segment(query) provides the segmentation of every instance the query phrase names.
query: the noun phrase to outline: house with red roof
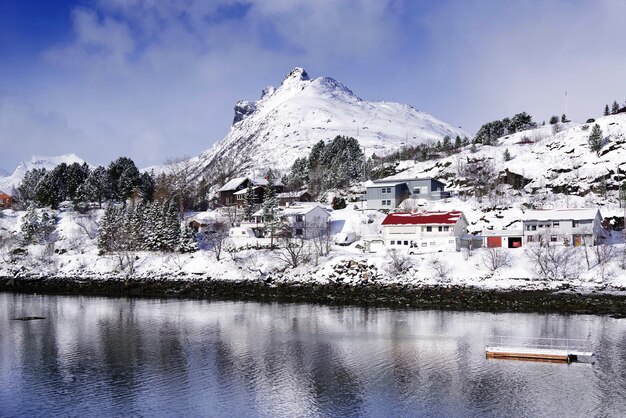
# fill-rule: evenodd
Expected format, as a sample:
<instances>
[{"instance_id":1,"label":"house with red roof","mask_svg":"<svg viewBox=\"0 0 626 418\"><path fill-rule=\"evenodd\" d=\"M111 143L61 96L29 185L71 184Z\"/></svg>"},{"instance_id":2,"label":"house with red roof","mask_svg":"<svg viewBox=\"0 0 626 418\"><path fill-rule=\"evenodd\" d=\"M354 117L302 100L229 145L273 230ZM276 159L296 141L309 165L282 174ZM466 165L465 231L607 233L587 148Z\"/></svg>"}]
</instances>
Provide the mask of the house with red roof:
<instances>
[{"instance_id":1,"label":"house with red roof","mask_svg":"<svg viewBox=\"0 0 626 418\"><path fill-rule=\"evenodd\" d=\"M9 209L12 207L13 201L12 196L0 190L0 209Z\"/></svg>"},{"instance_id":2,"label":"house with red roof","mask_svg":"<svg viewBox=\"0 0 626 418\"><path fill-rule=\"evenodd\" d=\"M387 248L394 249L406 250L410 253L447 251L458 251L461 247L461 240L467 233L468 223L462 211L436 212L416 212L392 213L388 214L382 223L384 241Z\"/></svg>"}]
</instances>

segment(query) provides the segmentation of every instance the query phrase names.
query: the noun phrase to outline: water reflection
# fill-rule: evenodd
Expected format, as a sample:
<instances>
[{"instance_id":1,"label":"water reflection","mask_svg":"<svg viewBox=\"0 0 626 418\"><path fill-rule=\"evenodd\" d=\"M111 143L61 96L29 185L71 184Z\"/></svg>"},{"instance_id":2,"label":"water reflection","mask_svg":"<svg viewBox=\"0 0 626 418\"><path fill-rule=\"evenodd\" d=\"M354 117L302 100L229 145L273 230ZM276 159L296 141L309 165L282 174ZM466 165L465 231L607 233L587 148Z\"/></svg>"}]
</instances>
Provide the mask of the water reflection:
<instances>
[{"instance_id":1,"label":"water reflection","mask_svg":"<svg viewBox=\"0 0 626 418\"><path fill-rule=\"evenodd\" d=\"M1 416L86 415L303 416L621 416L626 407L626 321L596 316L479 313L473 312L415 311L300 305L161 300L142 300L0 294L0 400ZM486 360L484 354L485 341L494 334L592 339L598 358L596 365L574 364L570 365ZM11 321L16 316L46 316L45 321Z\"/></svg>"}]
</instances>

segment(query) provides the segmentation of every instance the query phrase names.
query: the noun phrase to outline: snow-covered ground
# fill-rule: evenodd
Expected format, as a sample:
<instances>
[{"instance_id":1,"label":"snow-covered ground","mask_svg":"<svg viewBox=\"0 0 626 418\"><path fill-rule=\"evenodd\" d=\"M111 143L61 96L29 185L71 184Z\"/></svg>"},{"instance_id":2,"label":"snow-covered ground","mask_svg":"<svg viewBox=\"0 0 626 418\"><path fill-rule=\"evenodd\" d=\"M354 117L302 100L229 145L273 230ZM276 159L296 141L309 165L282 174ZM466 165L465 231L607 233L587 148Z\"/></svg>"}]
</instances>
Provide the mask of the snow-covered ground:
<instances>
[{"instance_id":1,"label":"snow-covered ground","mask_svg":"<svg viewBox=\"0 0 626 418\"><path fill-rule=\"evenodd\" d=\"M212 250L206 249L190 254L138 252L123 256L118 254L98 255L97 242L94 233L99 213L95 216L86 216L70 211L60 212L56 230L57 240L53 248L41 244L27 246L28 255L16 257L16 261L11 263L7 245L1 250L0 277L52 276L84 279L140 277L154 277L182 280L205 278L224 280L263 280L271 276L273 280L295 283L305 282L330 283L339 281L345 284L360 285L365 281L420 286L444 284L503 290L518 289L560 289L565 284L581 291L626 290L626 271L623 267L624 244L611 245L616 256L603 266L598 265L591 250L585 258L584 248L574 248L575 256L569 265L570 275L567 279L546 280L541 278L525 248L505 250L510 256L510 264L493 272L486 265L489 249L478 249L469 254L465 252L452 252L409 256L405 253L391 254L384 250L377 253L364 253L359 242L346 247L333 245L329 255L293 268L289 267L280 254L281 250L255 249L256 242L262 249L267 240L245 239L227 242L225 248L241 248L237 251L224 251L218 262ZM346 209L332 211L331 226L333 233L353 231L364 238L378 236L383 213L358 209L350 204ZM440 202L432 206L444 209L454 208L464 210L468 219L476 225L484 225L508 223L518 213L513 211L501 220L496 212L482 214L472 209L476 202L455 200L448 202ZM0 220L0 232L5 238L8 233L18 233L20 220L24 213L5 209ZM615 235L615 242L623 242L621 235ZM591 261L587 268L586 258ZM354 265L354 269L343 267ZM403 265L397 269L398 262Z\"/></svg>"}]
</instances>

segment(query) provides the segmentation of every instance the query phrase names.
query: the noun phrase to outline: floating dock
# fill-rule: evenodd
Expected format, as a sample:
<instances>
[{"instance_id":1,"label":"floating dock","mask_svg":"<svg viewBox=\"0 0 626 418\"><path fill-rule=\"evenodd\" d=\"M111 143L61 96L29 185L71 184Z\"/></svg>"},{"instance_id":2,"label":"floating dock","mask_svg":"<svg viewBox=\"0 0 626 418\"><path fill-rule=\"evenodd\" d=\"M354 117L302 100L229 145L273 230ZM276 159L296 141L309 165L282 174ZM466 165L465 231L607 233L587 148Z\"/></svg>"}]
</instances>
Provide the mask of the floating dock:
<instances>
[{"instance_id":1,"label":"floating dock","mask_svg":"<svg viewBox=\"0 0 626 418\"><path fill-rule=\"evenodd\" d=\"M502 359L536 361L554 362L559 363L582 362L594 363L595 357L594 353L588 340L576 339L548 338L510 337L500 336L487 343L486 352L486 357L492 359Z\"/></svg>"}]
</instances>

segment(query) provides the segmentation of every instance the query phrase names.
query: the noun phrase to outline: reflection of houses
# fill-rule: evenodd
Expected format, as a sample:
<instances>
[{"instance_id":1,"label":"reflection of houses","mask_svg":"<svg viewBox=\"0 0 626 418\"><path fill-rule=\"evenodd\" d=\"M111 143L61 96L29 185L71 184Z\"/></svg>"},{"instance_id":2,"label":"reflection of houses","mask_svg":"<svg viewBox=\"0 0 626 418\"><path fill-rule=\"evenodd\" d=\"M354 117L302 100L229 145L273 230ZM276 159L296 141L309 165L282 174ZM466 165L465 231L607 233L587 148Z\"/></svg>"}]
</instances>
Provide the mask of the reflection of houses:
<instances>
[{"instance_id":1,"label":"reflection of houses","mask_svg":"<svg viewBox=\"0 0 626 418\"><path fill-rule=\"evenodd\" d=\"M287 206L295 202L311 202L312 198L307 189L291 192L286 192L277 194L277 198L279 199L279 206Z\"/></svg>"},{"instance_id":2,"label":"reflection of houses","mask_svg":"<svg viewBox=\"0 0 626 418\"><path fill-rule=\"evenodd\" d=\"M568 209L546 210L530 210L525 212L522 217L524 239L525 243L548 241L556 243L565 243L579 246L585 243L589 245L594 245L598 243L599 239L604 238L602 223L602 218L599 209Z\"/></svg>"},{"instance_id":3,"label":"reflection of houses","mask_svg":"<svg viewBox=\"0 0 626 418\"><path fill-rule=\"evenodd\" d=\"M11 195L8 194L0 190L0 209L8 209L12 207L13 200Z\"/></svg>"},{"instance_id":4,"label":"reflection of houses","mask_svg":"<svg viewBox=\"0 0 626 418\"><path fill-rule=\"evenodd\" d=\"M219 203L224 206L236 206L240 207L244 206L247 189L250 183L252 184L254 201L256 203L262 203L264 198L265 190L267 186L268 180L264 178L239 177L230 180L223 186L219 190ZM283 189L282 183L277 179L275 179L274 188L276 193L281 193Z\"/></svg>"},{"instance_id":5,"label":"reflection of houses","mask_svg":"<svg viewBox=\"0 0 626 418\"><path fill-rule=\"evenodd\" d=\"M481 234L484 240L483 245L489 248L517 248L522 247L523 237L523 230L483 230Z\"/></svg>"},{"instance_id":6,"label":"reflection of houses","mask_svg":"<svg viewBox=\"0 0 626 418\"><path fill-rule=\"evenodd\" d=\"M283 225L282 231L286 231L292 236L302 236L307 238L316 236L322 231L327 231L330 215L323 207L316 203L301 202L299 203L294 203L290 206L279 209L279 216ZM252 220L248 222L241 222L241 226L252 228L257 236L264 236L263 210L259 210L252 215Z\"/></svg>"},{"instance_id":7,"label":"reflection of houses","mask_svg":"<svg viewBox=\"0 0 626 418\"><path fill-rule=\"evenodd\" d=\"M450 193L444 191L445 184L433 178L414 178L412 179L384 179L371 182L366 186L367 188L366 196L368 209L393 209L398 207L402 201L408 198L418 199L435 200L442 199L450 197Z\"/></svg>"},{"instance_id":8,"label":"reflection of houses","mask_svg":"<svg viewBox=\"0 0 626 418\"><path fill-rule=\"evenodd\" d=\"M411 247L426 251L443 251L458 250L461 246L461 238L467 234L468 223L461 211L452 211L450 212L393 213L388 214L382 223L384 243L388 248L407 249Z\"/></svg>"}]
</instances>

